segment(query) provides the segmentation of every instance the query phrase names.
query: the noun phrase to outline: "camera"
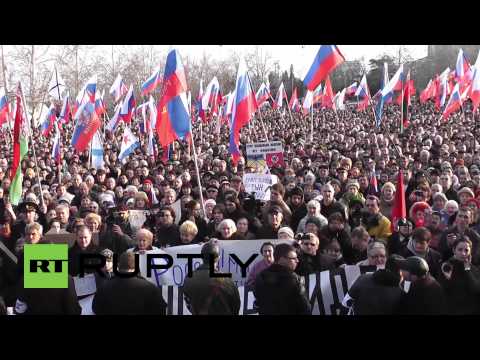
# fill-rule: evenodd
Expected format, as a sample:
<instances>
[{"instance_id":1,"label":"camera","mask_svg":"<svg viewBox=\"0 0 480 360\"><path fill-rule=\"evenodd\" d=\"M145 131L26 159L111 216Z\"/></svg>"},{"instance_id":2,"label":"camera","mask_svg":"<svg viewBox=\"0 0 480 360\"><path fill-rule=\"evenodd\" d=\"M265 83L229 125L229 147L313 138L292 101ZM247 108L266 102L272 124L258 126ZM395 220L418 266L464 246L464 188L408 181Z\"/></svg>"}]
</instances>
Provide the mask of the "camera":
<instances>
[{"instance_id":1,"label":"camera","mask_svg":"<svg viewBox=\"0 0 480 360\"><path fill-rule=\"evenodd\" d=\"M300 241L310 240L310 235L307 233L298 233L297 235L296 233L295 240Z\"/></svg>"},{"instance_id":2,"label":"camera","mask_svg":"<svg viewBox=\"0 0 480 360\"><path fill-rule=\"evenodd\" d=\"M452 265L448 262L444 262L446 263L442 264L442 271L446 273L450 273L453 269Z\"/></svg>"}]
</instances>

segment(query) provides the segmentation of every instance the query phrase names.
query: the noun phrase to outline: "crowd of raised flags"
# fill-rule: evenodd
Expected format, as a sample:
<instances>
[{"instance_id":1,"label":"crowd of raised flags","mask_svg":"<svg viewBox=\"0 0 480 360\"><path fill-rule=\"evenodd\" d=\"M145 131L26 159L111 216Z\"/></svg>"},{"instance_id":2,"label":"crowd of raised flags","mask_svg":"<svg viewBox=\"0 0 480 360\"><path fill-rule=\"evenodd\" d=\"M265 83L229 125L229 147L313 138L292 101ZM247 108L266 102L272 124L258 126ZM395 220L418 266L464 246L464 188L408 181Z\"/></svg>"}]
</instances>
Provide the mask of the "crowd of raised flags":
<instances>
[{"instance_id":1,"label":"crowd of raised flags","mask_svg":"<svg viewBox=\"0 0 480 360\"><path fill-rule=\"evenodd\" d=\"M140 130L148 140L148 154L155 154L155 132L158 136L158 146L167 147L177 139L187 139L191 132L193 122L199 119L205 123L217 116L219 124L228 124L230 131L229 149L235 163L240 156L240 132L261 106L269 102L274 109L283 109L285 100L289 112L302 112L307 115L316 104L336 111L345 109L345 97L357 97L357 111L365 111L369 106L374 114L377 127L381 125L384 105L393 101L402 106L403 118L400 126L408 126L408 106L415 89L409 71L401 64L393 77L389 80L388 65L384 64L381 88L375 96L370 95L366 74L362 76L360 83L355 82L349 86L335 93L328 75L346 60L336 45L321 45L303 82L308 91L302 100L294 88L289 101L283 82L279 86L275 99L271 95L269 83L262 83L257 91L253 89L244 60L240 61L234 90L223 96L218 78L213 77L204 91L202 78L199 93L193 103L179 52L174 49L169 52L162 79L160 67L155 68L154 72L141 86L142 97L150 95L148 101L137 106L133 86L128 87L119 73L109 91L115 102L114 114L105 125L106 130L115 131L121 121L128 125L134 116L141 117ZM54 131L53 157L60 162L61 124L68 123L71 117L75 123L71 145L78 153L90 149L93 167L103 166L103 141L99 130L107 112L104 100L105 91L100 92L97 88L97 76L93 75L78 93L73 104L62 78L55 67L47 92L55 99L63 102L58 119L52 102L41 124L41 133L47 137ZM434 100L438 109L442 109L442 118L446 120L452 113L461 109L463 102L470 98L474 105L474 112L480 102L480 59L472 67L460 48L454 70L447 69L430 80L420 95L420 102ZM10 119L15 120L14 133L14 162L21 158L19 129L26 121L21 120L9 104L3 87L0 91L0 126ZM126 125L123 136L122 148L119 157L122 161L141 144ZM157 104L152 94L160 87L160 94ZM22 101L17 95L15 104ZM17 175L12 171L12 180Z\"/></svg>"}]
</instances>

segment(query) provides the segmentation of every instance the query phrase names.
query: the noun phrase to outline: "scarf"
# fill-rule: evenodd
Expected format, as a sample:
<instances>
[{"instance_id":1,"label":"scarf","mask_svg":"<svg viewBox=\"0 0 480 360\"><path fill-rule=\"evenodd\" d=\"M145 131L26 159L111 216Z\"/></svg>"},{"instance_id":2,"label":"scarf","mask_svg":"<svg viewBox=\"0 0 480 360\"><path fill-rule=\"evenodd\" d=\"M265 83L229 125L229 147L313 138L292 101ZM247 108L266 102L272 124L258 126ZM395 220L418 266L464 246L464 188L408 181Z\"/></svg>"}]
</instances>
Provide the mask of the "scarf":
<instances>
[{"instance_id":1,"label":"scarf","mask_svg":"<svg viewBox=\"0 0 480 360\"><path fill-rule=\"evenodd\" d=\"M428 254L429 249L428 247L425 253L419 253L415 251L414 242L413 244L413 239L411 238L408 243L407 245L407 249L412 252L415 256L422 257L420 258L426 259L427 254Z\"/></svg>"}]
</instances>

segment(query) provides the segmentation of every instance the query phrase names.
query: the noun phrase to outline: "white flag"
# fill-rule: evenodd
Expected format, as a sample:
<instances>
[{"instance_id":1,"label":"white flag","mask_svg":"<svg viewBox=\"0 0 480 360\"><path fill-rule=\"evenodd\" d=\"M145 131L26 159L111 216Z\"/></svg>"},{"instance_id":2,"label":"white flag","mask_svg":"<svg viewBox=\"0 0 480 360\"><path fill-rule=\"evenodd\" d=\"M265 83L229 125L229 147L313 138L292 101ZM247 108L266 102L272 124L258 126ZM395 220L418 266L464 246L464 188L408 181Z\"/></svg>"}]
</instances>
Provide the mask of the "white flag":
<instances>
[{"instance_id":1,"label":"white flag","mask_svg":"<svg viewBox=\"0 0 480 360\"><path fill-rule=\"evenodd\" d=\"M92 153L91 155L92 163L92 167L96 169L102 168L104 166L103 147L100 134L98 130L97 131L93 136L91 149Z\"/></svg>"},{"instance_id":2,"label":"white flag","mask_svg":"<svg viewBox=\"0 0 480 360\"><path fill-rule=\"evenodd\" d=\"M121 150L118 159L123 162L130 154L134 152L134 151L140 144L137 138L131 131L129 127L125 127L124 132L122 138Z\"/></svg>"}]
</instances>

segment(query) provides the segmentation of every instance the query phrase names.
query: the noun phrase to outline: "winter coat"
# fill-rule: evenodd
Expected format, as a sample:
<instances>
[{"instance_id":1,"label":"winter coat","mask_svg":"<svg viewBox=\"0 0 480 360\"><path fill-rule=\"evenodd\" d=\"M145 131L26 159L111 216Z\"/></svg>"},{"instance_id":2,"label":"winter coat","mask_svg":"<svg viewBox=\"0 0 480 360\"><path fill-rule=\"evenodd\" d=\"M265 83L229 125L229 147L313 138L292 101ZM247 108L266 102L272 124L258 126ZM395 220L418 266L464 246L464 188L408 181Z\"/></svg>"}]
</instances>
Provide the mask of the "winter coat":
<instances>
[{"instance_id":1,"label":"winter coat","mask_svg":"<svg viewBox=\"0 0 480 360\"><path fill-rule=\"evenodd\" d=\"M296 230L296 233L304 233L307 220L308 220L313 217L307 215L301 219ZM320 213L318 216L314 216L319 220L322 227L328 224L328 220L322 215ZM296 228L291 228L294 229Z\"/></svg>"},{"instance_id":2,"label":"winter coat","mask_svg":"<svg viewBox=\"0 0 480 360\"><path fill-rule=\"evenodd\" d=\"M68 287L66 288L51 289L43 288L25 288L21 286L18 297L17 304L15 310L16 314L29 315L81 315L81 307L79 304L76 293L73 278L68 275Z\"/></svg>"},{"instance_id":3,"label":"winter coat","mask_svg":"<svg viewBox=\"0 0 480 360\"><path fill-rule=\"evenodd\" d=\"M448 308L448 313L454 315L476 315L480 314L480 269L474 265L471 265L471 269L469 271L465 270L463 262L453 258L448 261L453 267L451 280L447 280L442 271L440 272L439 281L446 293Z\"/></svg>"},{"instance_id":4,"label":"winter coat","mask_svg":"<svg viewBox=\"0 0 480 360\"><path fill-rule=\"evenodd\" d=\"M78 276L80 269L80 259L81 255L88 254L99 254L101 249L92 242L90 244L85 250L81 249L75 241L75 244L70 248L68 252L68 256L69 274L72 276ZM94 259L89 260L85 260L85 265L91 264L95 263L101 260ZM96 271L90 268L86 268L84 273L92 273Z\"/></svg>"},{"instance_id":5,"label":"winter coat","mask_svg":"<svg viewBox=\"0 0 480 360\"><path fill-rule=\"evenodd\" d=\"M167 306L163 298L161 289L139 275L130 278L114 277L110 280L105 282L97 290L92 303L92 309L95 314L100 315L165 315Z\"/></svg>"},{"instance_id":6,"label":"winter coat","mask_svg":"<svg viewBox=\"0 0 480 360\"><path fill-rule=\"evenodd\" d=\"M390 315L397 312L402 292L399 286L400 277L387 270L382 269L370 274L365 274L360 276L353 284L349 290L348 293L354 301L354 315Z\"/></svg>"},{"instance_id":7,"label":"winter coat","mask_svg":"<svg viewBox=\"0 0 480 360\"><path fill-rule=\"evenodd\" d=\"M304 253L301 253L299 257L299 262L295 271L298 275L303 276L327 270L335 270L335 260L329 256L322 254L319 249L316 255L312 255Z\"/></svg>"},{"instance_id":8,"label":"winter coat","mask_svg":"<svg viewBox=\"0 0 480 360\"><path fill-rule=\"evenodd\" d=\"M445 293L442 287L431 275L427 274L426 277L418 279L411 284L408 293L403 292L401 298L399 308L399 314L406 315L442 315L447 314L447 306Z\"/></svg>"},{"instance_id":9,"label":"winter coat","mask_svg":"<svg viewBox=\"0 0 480 360\"><path fill-rule=\"evenodd\" d=\"M186 303L193 315L239 315L241 301L238 289L234 282L229 278L214 278L210 276L210 271L209 264L202 264L193 274L192 278L186 278L184 284L183 289L185 296Z\"/></svg>"},{"instance_id":10,"label":"winter coat","mask_svg":"<svg viewBox=\"0 0 480 360\"><path fill-rule=\"evenodd\" d=\"M390 220L386 217L380 213L379 213L375 221L365 224L368 232L371 237L376 237L374 239L387 241L392 234L391 228L391 224Z\"/></svg>"},{"instance_id":11,"label":"winter coat","mask_svg":"<svg viewBox=\"0 0 480 360\"><path fill-rule=\"evenodd\" d=\"M263 271L256 277L254 291L257 306L260 315L311 315L311 310L310 304L305 293L305 289L301 284L300 278L291 270L281 265L275 263Z\"/></svg>"},{"instance_id":12,"label":"winter coat","mask_svg":"<svg viewBox=\"0 0 480 360\"><path fill-rule=\"evenodd\" d=\"M175 224L173 224L167 227L159 227L156 233L156 235L155 246L160 247L165 247L168 245L172 246L172 244L180 242L180 237L179 226Z\"/></svg>"},{"instance_id":13,"label":"winter coat","mask_svg":"<svg viewBox=\"0 0 480 360\"><path fill-rule=\"evenodd\" d=\"M293 209L292 216L290 224L292 229L297 229L301 220L306 217L307 213L307 208L304 202L298 207Z\"/></svg>"}]
</instances>

